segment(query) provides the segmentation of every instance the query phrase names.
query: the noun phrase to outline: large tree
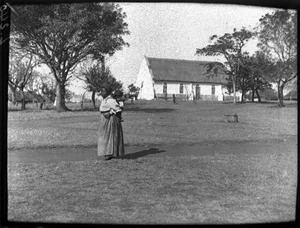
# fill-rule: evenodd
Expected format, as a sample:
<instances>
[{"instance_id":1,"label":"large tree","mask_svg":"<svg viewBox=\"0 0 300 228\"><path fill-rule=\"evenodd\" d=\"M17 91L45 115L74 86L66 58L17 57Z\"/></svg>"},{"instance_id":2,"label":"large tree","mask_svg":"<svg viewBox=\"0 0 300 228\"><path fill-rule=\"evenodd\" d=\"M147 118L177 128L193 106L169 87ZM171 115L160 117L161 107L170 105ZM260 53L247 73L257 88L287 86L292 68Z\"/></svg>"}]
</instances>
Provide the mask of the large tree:
<instances>
[{"instance_id":1,"label":"large tree","mask_svg":"<svg viewBox=\"0 0 300 228\"><path fill-rule=\"evenodd\" d=\"M95 107L96 107L95 100L93 95L98 92L100 92L102 87L107 84L111 86L113 90L118 90L122 89L122 84L121 82L116 80L114 76L112 74L109 68L107 66L104 70L102 66L102 65L95 64L86 69L80 73L84 76L84 80L87 86L87 91L93 92L92 93L92 100Z\"/></svg>"},{"instance_id":2,"label":"large tree","mask_svg":"<svg viewBox=\"0 0 300 228\"><path fill-rule=\"evenodd\" d=\"M258 34L259 42L258 46L266 53L273 63L273 67L272 74L269 74L269 80L277 84L278 94L279 106L284 106L283 99L283 90L286 84L291 81L297 77L297 17L296 13L291 11L285 10L278 10L273 13L264 15L260 20L259 32Z\"/></svg>"},{"instance_id":3,"label":"large tree","mask_svg":"<svg viewBox=\"0 0 300 228\"><path fill-rule=\"evenodd\" d=\"M244 102L245 94L251 89L252 79L251 69L247 66L250 66L246 63L249 61L249 57L245 55L244 57L243 55L243 59L242 63L243 63L240 67L239 71L236 73L238 73L238 77L236 79L236 88L240 90L241 90L242 94L241 98L241 102Z\"/></svg>"},{"instance_id":4,"label":"large tree","mask_svg":"<svg viewBox=\"0 0 300 228\"><path fill-rule=\"evenodd\" d=\"M240 75L238 79L238 86L242 91L242 100L243 100L245 93L251 90L252 92L252 101L254 101L254 95L256 94L259 102L261 101L259 92L271 88L271 85L267 79L268 75L270 74L272 69L271 68L272 65L270 61L264 53L262 52L256 51L252 56L246 55L243 56L243 60L242 62Z\"/></svg>"},{"instance_id":5,"label":"large tree","mask_svg":"<svg viewBox=\"0 0 300 228\"><path fill-rule=\"evenodd\" d=\"M19 49L12 38L11 42L9 60L10 58L9 65L8 86L9 86L12 96L11 102L15 104L16 102L16 93L18 89L20 91L22 103L21 110L25 110L26 106L24 90L28 84L31 79L38 73L34 71L34 69L39 63L35 57L32 53L25 52Z\"/></svg>"},{"instance_id":6,"label":"large tree","mask_svg":"<svg viewBox=\"0 0 300 228\"><path fill-rule=\"evenodd\" d=\"M81 4L64 4L50 5L46 4L34 5L25 5L15 6L14 8L17 13L12 14L12 30L17 33L19 37L17 41L21 47L38 56L51 70L57 82L56 94L57 98L56 107L58 111L64 111L69 110L65 104L65 85L72 76L77 65L88 58L97 59L101 59L105 55L113 55L116 51L122 49L123 45L128 45L122 38L123 35L129 34L128 26L124 21L126 15L118 5L113 3L83 3Z\"/></svg>"},{"instance_id":7,"label":"large tree","mask_svg":"<svg viewBox=\"0 0 300 228\"><path fill-rule=\"evenodd\" d=\"M226 73L228 74L230 82L233 88L234 98L234 104L236 101L236 88L237 78L239 74L243 53L243 47L246 45L247 41L251 39L255 34L251 31L244 28L240 30L233 29L233 33L226 33L222 36L214 35L210 37L210 42L213 42L213 44L208 45L201 49L197 48L196 55L215 56L223 56L226 60L225 64L226 68ZM213 69L214 68L208 68Z\"/></svg>"}]
</instances>

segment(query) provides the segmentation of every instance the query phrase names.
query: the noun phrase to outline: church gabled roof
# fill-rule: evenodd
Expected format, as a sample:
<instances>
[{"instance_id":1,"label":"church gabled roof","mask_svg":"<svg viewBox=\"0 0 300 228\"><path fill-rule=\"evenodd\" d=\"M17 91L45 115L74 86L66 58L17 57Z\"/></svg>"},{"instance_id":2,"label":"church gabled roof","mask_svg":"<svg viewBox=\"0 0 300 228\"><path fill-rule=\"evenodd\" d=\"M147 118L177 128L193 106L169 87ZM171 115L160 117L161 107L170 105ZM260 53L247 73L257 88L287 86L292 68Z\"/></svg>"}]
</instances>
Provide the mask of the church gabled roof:
<instances>
[{"instance_id":1,"label":"church gabled roof","mask_svg":"<svg viewBox=\"0 0 300 228\"><path fill-rule=\"evenodd\" d=\"M184 82L204 83L221 84L227 84L227 79L226 81L227 76L224 72L224 69L220 63L215 62L200 61L184 60L171 59L157 58L145 57L148 63L148 67L152 70L153 80L156 81L161 81ZM213 64L216 63L217 69L217 75L207 75L208 64Z\"/></svg>"}]
</instances>

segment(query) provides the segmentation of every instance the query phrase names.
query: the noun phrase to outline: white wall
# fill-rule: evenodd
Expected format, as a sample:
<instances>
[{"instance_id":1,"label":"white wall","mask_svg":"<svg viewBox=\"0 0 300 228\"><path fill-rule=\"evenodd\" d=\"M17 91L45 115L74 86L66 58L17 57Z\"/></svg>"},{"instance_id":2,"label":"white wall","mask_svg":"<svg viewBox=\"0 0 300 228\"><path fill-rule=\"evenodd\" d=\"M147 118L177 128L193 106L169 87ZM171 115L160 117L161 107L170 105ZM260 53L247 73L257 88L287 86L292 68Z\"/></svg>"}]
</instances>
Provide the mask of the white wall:
<instances>
[{"instance_id":1,"label":"white wall","mask_svg":"<svg viewBox=\"0 0 300 228\"><path fill-rule=\"evenodd\" d=\"M212 93L211 94L212 89L212 85L201 85L200 83L199 87L200 85L200 95L211 95Z\"/></svg>"},{"instance_id":2,"label":"white wall","mask_svg":"<svg viewBox=\"0 0 300 228\"><path fill-rule=\"evenodd\" d=\"M150 100L154 98L153 81L152 76L148 67L147 63L146 58L144 58L141 65L137 78L135 85L140 88L138 99L143 99Z\"/></svg>"},{"instance_id":3,"label":"white wall","mask_svg":"<svg viewBox=\"0 0 300 228\"><path fill-rule=\"evenodd\" d=\"M196 84L192 83L182 83L183 85L183 93L181 94L185 94L189 96L189 100L193 100L193 96L196 96ZM170 94L180 94L180 83L168 82L167 83L167 93ZM212 85L208 84L199 84L200 90L200 95L212 95ZM223 95L226 89L225 87L223 90L221 85L215 85L215 95L218 96L218 101L223 101ZM154 88L156 92L156 94L162 94L163 92L163 82L158 82L154 84Z\"/></svg>"},{"instance_id":4,"label":"white wall","mask_svg":"<svg viewBox=\"0 0 300 228\"><path fill-rule=\"evenodd\" d=\"M180 86L181 83L173 82L166 82L167 84L167 94L180 94ZM154 87L156 94L163 94L163 82L156 82L154 85ZM192 91L191 88L191 84L189 83L182 83L183 84L183 93L181 93L181 94L185 94L190 95Z\"/></svg>"},{"instance_id":5,"label":"white wall","mask_svg":"<svg viewBox=\"0 0 300 228\"><path fill-rule=\"evenodd\" d=\"M193 98L195 94L195 90L193 90L193 84L191 83L187 84L185 84L183 85L184 89L184 95L185 93L188 97L188 100L193 100Z\"/></svg>"},{"instance_id":6,"label":"white wall","mask_svg":"<svg viewBox=\"0 0 300 228\"><path fill-rule=\"evenodd\" d=\"M167 93L170 94L180 94L180 83L169 82L165 82L167 83ZM163 93L163 82L156 82L154 86L155 91L159 94ZM189 89L190 83L182 83L183 85L183 94L187 94L186 93Z\"/></svg>"},{"instance_id":7,"label":"white wall","mask_svg":"<svg viewBox=\"0 0 300 228\"><path fill-rule=\"evenodd\" d=\"M199 84L200 90L200 95L212 95L212 85L208 84ZM222 85L215 85L215 93L214 95L218 97L218 101L223 101L223 92ZM193 90L196 97L196 84L193 84Z\"/></svg>"},{"instance_id":8,"label":"white wall","mask_svg":"<svg viewBox=\"0 0 300 228\"><path fill-rule=\"evenodd\" d=\"M222 91L223 96L233 96L234 94L233 93L229 93L228 89L224 86L225 87L221 89ZM242 93L240 91L236 91L236 97L238 97L241 102Z\"/></svg>"},{"instance_id":9,"label":"white wall","mask_svg":"<svg viewBox=\"0 0 300 228\"><path fill-rule=\"evenodd\" d=\"M163 92L163 83L157 82L155 83L154 84L154 89L157 95L158 94L162 94Z\"/></svg>"}]
</instances>

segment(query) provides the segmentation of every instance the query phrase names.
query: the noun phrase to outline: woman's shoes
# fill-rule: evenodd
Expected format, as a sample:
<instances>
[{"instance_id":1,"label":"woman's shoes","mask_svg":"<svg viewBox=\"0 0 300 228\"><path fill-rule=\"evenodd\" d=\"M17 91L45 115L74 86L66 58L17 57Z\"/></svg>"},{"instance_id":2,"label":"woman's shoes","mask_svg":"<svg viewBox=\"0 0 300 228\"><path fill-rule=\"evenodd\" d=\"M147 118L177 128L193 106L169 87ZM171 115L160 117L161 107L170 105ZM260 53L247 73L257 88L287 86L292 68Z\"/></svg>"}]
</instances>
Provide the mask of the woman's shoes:
<instances>
[{"instance_id":1,"label":"woman's shoes","mask_svg":"<svg viewBox=\"0 0 300 228\"><path fill-rule=\"evenodd\" d=\"M110 160L116 157L112 156L105 156L104 158L105 162L106 160Z\"/></svg>"}]
</instances>

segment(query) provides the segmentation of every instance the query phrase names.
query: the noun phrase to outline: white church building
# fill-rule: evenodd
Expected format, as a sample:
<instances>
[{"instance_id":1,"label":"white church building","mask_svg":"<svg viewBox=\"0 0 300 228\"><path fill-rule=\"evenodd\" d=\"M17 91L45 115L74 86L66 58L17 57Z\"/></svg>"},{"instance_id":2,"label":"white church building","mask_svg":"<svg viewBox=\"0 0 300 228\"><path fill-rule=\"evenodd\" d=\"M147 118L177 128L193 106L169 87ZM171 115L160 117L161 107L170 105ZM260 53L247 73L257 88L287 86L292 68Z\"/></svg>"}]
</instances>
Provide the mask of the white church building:
<instances>
[{"instance_id":1,"label":"white church building","mask_svg":"<svg viewBox=\"0 0 300 228\"><path fill-rule=\"evenodd\" d=\"M207 74L208 64L214 62L199 61L155 58L145 57L142 62L135 85L140 88L138 99L143 99L150 100L160 98L172 98L173 94L177 98L185 100L191 100L195 99L206 100L212 100L223 101L227 97L229 97L226 85L227 84L226 75L220 66L213 67L219 69L212 71L216 73L210 76Z\"/></svg>"}]
</instances>

